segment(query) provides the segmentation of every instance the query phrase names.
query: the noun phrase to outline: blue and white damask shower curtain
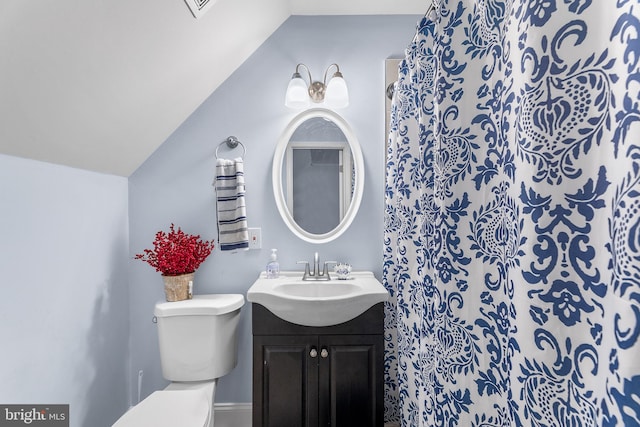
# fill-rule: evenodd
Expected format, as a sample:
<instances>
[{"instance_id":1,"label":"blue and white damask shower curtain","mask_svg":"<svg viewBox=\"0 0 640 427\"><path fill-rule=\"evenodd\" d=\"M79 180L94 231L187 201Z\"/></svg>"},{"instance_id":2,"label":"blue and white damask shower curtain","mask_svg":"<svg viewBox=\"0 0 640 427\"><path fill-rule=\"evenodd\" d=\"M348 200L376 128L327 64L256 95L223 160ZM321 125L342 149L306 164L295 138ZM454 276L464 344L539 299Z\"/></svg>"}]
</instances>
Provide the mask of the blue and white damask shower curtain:
<instances>
[{"instance_id":1,"label":"blue and white damask shower curtain","mask_svg":"<svg viewBox=\"0 0 640 427\"><path fill-rule=\"evenodd\" d=\"M423 19L401 65L392 108L392 125L387 156L384 281L392 297L386 308L385 411L387 421L400 421L402 426L640 426L640 0L435 0L435 10Z\"/></svg>"}]
</instances>

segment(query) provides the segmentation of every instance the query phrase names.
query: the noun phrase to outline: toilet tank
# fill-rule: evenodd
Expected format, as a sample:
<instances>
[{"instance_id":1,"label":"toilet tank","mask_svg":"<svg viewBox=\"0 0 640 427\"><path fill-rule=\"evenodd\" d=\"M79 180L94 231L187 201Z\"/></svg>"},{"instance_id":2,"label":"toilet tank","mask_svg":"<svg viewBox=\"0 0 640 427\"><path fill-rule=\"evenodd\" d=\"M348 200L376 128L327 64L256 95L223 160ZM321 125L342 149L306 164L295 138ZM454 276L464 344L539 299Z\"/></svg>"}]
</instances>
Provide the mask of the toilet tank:
<instances>
[{"instance_id":1,"label":"toilet tank","mask_svg":"<svg viewBox=\"0 0 640 427\"><path fill-rule=\"evenodd\" d=\"M210 295L194 295L193 299L174 302L165 302L156 304L154 312L157 322L160 356L163 375L169 381L203 381L222 377L231 371L237 364L237 332L241 308L244 304L244 296L239 294L214 294Z\"/></svg>"}]
</instances>

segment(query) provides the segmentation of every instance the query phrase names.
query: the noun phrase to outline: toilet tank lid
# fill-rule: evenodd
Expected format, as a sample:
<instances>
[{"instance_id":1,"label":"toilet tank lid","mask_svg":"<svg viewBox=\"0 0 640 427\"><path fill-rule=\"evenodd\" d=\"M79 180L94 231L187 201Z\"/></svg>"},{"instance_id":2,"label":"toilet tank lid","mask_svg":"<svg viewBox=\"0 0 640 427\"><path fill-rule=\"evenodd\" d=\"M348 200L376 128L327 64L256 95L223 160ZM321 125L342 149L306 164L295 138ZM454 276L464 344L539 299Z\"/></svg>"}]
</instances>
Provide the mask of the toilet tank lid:
<instances>
[{"instance_id":1,"label":"toilet tank lid","mask_svg":"<svg viewBox=\"0 0 640 427\"><path fill-rule=\"evenodd\" d=\"M207 295L194 295L193 299L173 302L167 302L157 303L153 314L158 317L182 316L195 315L218 315L228 313L241 308L244 304L244 296L241 294L211 294Z\"/></svg>"}]
</instances>

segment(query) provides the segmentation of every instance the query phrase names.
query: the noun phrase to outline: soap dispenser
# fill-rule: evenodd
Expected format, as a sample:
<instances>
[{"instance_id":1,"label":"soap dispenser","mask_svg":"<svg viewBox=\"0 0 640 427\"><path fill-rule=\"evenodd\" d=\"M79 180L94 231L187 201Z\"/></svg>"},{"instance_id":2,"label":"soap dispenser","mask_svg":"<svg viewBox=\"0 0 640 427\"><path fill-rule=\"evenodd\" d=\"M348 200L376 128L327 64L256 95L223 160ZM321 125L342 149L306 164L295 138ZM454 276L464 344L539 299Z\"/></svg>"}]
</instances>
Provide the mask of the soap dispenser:
<instances>
[{"instance_id":1,"label":"soap dispenser","mask_svg":"<svg viewBox=\"0 0 640 427\"><path fill-rule=\"evenodd\" d=\"M272 249L272 252L270 256L270 260L266 267L266 277L269 279L279 278L280 269L279 264L277 260L277 249Z\"/></svg>"}]
</instances>

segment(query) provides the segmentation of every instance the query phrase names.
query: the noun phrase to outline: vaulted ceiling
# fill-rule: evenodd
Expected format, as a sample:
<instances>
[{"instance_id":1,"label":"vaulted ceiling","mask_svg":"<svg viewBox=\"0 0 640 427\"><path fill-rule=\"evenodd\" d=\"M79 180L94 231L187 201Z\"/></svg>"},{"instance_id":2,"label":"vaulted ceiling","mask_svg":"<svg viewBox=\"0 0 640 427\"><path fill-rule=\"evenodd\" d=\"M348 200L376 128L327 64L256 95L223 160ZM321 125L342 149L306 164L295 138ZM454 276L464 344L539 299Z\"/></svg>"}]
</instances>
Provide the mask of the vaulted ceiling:
<instances>
[{"instance_id":1,"label":"vaulted ceiling","mask_svg":"<svg viewBox=\"0 0 640 427\"><path fill-rule=\"evenodd\" d=\"M429 0L217 0L204 16L195 20L184 0L3 0L0 4L0 153L60 164L120 176L128 176L231 74L291 15L420 14L426 11Z\"/></svg>"}]
</instances>

